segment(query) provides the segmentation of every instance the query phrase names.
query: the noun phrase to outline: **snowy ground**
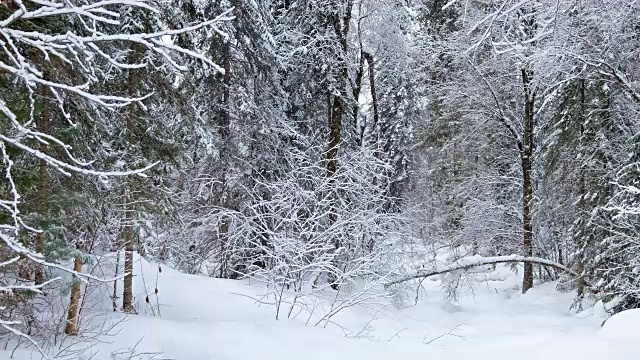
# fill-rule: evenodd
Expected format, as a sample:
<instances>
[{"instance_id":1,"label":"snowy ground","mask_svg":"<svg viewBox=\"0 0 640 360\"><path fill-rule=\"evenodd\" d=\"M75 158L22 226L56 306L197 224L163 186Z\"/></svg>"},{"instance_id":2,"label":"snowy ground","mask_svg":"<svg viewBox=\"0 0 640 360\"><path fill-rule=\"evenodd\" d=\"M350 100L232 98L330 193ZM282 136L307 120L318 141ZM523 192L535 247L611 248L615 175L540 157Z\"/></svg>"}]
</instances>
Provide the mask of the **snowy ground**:
<instances>
[{"instance_id":1,"label":"snowy ground","mask_svg":"<svg viewBox=\"0 0 640 360\"><path fill-rule=\"evenodd\" d=\"M140 315L128 317L120 326L120 332L108 339L109 343L98 344L92 350L96 360L130 359L128 355L113 356L114 352L129 348L139 355L134 359L219 360L288 360L421 359L475 359L581 359L640 359L640 315L632 321L609 321L602 329L603 311L597 307L588 309L579 314L569 310L574 294L556 292L554 284L543 284L520 296L518 288L519 278L504 267L499 267L488 280L477 286L473 294L464 294L456 305L444 301L439 290L439 280L426 281L427 294L417 305L398 310L388 305L383 314L372 312L371 308L354 307L346 310L334 319L341 327L331 324L325 328L305 326L303 318L275 321L273 307L257 306L253 300L239 294L254 296L260 292L260 287L239 281L223 280L183 274L165 267L158 278L161 317L151 315L149 306L145 307L142 278L136 277ZM145 283L151 294L155 285L156 265L141 262L137 264L146 276ZM14 356L19 359L40 358L34 354L18 351ZM104 313L112 320L120 320L124 315ZM9 358L9 353L0 351L0 359ZM149 299L155 305L155 295Z\"/></svg>"}]
</instances>

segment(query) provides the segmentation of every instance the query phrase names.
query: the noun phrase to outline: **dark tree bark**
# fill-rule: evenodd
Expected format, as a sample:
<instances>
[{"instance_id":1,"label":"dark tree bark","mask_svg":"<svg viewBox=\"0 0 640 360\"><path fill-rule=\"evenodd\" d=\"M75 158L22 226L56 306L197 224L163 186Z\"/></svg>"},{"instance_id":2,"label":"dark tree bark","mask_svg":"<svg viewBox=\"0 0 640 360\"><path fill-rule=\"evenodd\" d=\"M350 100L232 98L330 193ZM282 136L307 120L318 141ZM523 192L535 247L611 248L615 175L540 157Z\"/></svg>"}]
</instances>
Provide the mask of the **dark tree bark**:
<instances>
[{"instance_id":1,"label":"dark tree bark","mask_svg":"<svg viewBox=\"0 0 640 360\"><path fill-rule=\"evenodd\" d=\"M331 20L334 31L339 40L341 55L339 61L340 70L338 76L337 83L339 87L337 95L329 94L328 109L328 128L329 132L328 143L328 148L326 152L326 175L332 185L334 181L333 179L337 169L337 158L339 147L341 140L342 122L347 104L347 99L343 98L346 93L346 85L348 81L348 42L347 38L351 19L351 14L353 6L353 0L348 0L345 10L344 17L342 17L339 11L333 11ZM337 221L337 216L333 200L328 211L328 221L330 225ZM336 251L342 246L337 238L333 238L333 245ZM337 284L336 279L330 279L332 289L337 289L339 285Z\"/></svg>"},{"instance_id":2,"label":"dark tree bark","mask_svg":"<svg viewBox=\"0 0 640 360\"><path fill-rule=\"evenodd\" d=\"M362 145L365 127L364 123L359 130L358 128L359 110L359 105L358 101L362 87L363 76L364 70L364 54L361 48L360 55L359 64L357 70L353 90L353 97L354 101L353 110L353 125L355 130L358 134L358 145Z\"/></svg>"},{"instance_id":3,"label":"dark tree bark","mask_svg":"<svg viewBox=\"0 0 640 360\"><path fill-rule=\"evenodd\" d=\"M585 268L584 264L585 262L584 253L586 245L586 234L583 233L578 240L579 255L577 261L577 271L579 275L577 279L577 294L579 310L582 310L582 306L581 301L584 297L585 285L584 272ZM580 122L580 135L579 144L581 153L584 155L584 146L585 124L586 120L585 115L586 109L585 86L585 80L580 78L579 83L580 109L580 114L579 118ZM585 197L587 192L586 187L587 187L586 180L585 171L580 171L580 193L579 208L583 215L588 211L585 202Z\"/></svg>"},{"instance_id":4,"label":"dark tree bark","mask_svg":"<svg viewBox=\"0 0 640 360\"><path fill-rule=\"evenodd\" d=\"M223 62L224 71L223 80L223 91L222 106L220 114L219 134L223 144L220 153L222 159L228 160L229 150L227 147L229 142L231 117L230 112L231 69L231 44L227 40L224 45ZM220 277L225 278L229 276L229 260L226 254L228 223L223 220L219 223L218 234L220 247L219 248L222 260L220 268ZM229 206L226 194L227 182L227 172L222 172L221 177L222 186L221 193L221 205L225 207Z\"/></svg>"},{"instance_id":5,"label":"dark tree bark","mask_svg":"<svg viewBox=\"0 0 640 360\"><path fill-rule=\"evenodd\" d=\"M526 69L522 69L521 72L525 98L525 107L523 129L522 145L520 153L523 176L523 246L523 255L529 257L533 256L533 243L532 212L531 212L533 197L532 170L532 161L534 146L534 117L535 91L533 90L531 81L532 73ZM522 291L524 294L528 290L533 287L533 264L525 261L524 266Z\"/></svg>"},{"instance_id":6,"label":"dark tree bark","mask_svg":"<svg viewBox=\"0 0 640 360\"><path fill-rule=\"evenodd\" d=\"M328 146L326 157L326 173L328 178L332 179L337 170L337 156L341 139L342 122L346 105L346 101L343 97L346 89L340 89L339 95L330 95L329 107L328 126L329 131ZM349 0L346 7L344 18L336 11L333 15L332 24L335 32L339 39L341 53L339 77L337 83L343 87L347 84L348 76L347 54L348 46L347 39L353 4L353 0ZM333 205L329 212L329 221L332 225L338 219ZM334 245L337 250L340 246L338 241L334 239Z\"/></svg>"}]
</instances>

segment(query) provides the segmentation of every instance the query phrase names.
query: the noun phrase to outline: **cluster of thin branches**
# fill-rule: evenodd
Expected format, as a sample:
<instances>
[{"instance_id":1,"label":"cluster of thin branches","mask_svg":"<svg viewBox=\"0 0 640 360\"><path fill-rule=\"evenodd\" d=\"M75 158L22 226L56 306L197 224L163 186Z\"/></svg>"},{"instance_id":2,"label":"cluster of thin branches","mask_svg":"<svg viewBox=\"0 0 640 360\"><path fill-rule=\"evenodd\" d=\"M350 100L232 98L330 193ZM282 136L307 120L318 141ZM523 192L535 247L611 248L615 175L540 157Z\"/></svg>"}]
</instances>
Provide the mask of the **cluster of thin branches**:
<instances>
[{"instance_id":1,"label":"cluster of thin branches","mask_svg":"<svg viewBox=\"0 0 640 360\"><path fill-rule=\"evenodd\" d=\"M8 11L8 16L0 22L0 75L26 93L28 104L27 117L23 115L16 106L0 98L0 110L5 123L0 138L0 150L2 154L2 168L7 197L0 201L0 208L10 221L0 224L0 238L7 260L0 262L0 268L9 272L23 258L36 266L58 269L84 281L111 281L84 273L80 273L46 260L43 254L20 242L19 237L22 231L37 233L42 230L30 226L22 219L21 206L33 200L22 198L15 181L16 161L12 155L17 150L34 160L38 159L66 176L80 174L98 177L144 175L145 170L153 166L114 172L94 168L92 162L76 158L70 145L59 138L38 129L37 104L46 93L70 127L77 127L76 114L67 110L67 104L73 100L84 101L97 111L112 111L144 100L154 94L148 94L138 97L130 97L95 91L108 67L124 70L145 68L148 64L141 62L128 63L125 57L128 44L137 44L157 54L178 72L187 68L180 62L186 58L193 58L205 66L223 73L221 68L203 54L175 45L170 38L207 28L224 35L218 27L220 23L231 19L230 10L211 19L180 28L147 33L125 33L122 28L122 10L132 8L155 13L160 11L153 3L145 0L109 0L95 1L73 0L48 1L44 0L14 1L2 1L1 6ZM13 282L0 284L0 293L10 296L19 292L42 294L42 290L60 278L54 278L38 285L16 278ZM63 20L72 25L58 32L33 30L32 21ZM18 329L19 320L0 319L0 326L9 332L23 337L35 344L35 340ZM72 78L48 69L57 66L71 68L74 74ZM63 150L64 157L53 155L55 151L45 152L35 143Z\"/></svg>"}]
</instances>

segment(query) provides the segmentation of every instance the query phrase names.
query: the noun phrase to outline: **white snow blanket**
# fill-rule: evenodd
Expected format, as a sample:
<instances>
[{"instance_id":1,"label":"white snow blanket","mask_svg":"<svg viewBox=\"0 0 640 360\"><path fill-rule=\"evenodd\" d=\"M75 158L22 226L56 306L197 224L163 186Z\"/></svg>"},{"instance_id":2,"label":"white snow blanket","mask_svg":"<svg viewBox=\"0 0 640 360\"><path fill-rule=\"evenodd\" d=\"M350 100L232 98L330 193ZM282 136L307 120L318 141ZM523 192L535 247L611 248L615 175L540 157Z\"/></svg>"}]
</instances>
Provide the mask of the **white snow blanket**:
<instances>
[{"instance_id":1,"label":"white snow blanket","mask_svg":"<svg viewBox=\"0 0 640 360\"><path fill-rule=\"evenodd\" d=\"M382 360L469 359L514 360L544 359L581 360L627 360L640 359L639 330L640 310L624 312L608 320L604 328L600 327L605 315L599 304L578 314L569 309L574 297L574 293L558 293L553 283L536 286L524 296L519 293L520 276L512 272L507 265L498 265L494 271L489 270L472 292L463 293L458 303L450 303L443 300L437 277L423 282L426 290L418 304L399 309L392 307L388 298L378 306L352 307L338 314L327 327L305 326L306 317L302 315L292 319L275 320L273 307L268 305L257 306L253 299L264 290L261 286L244 281L223 280L186 274L164 267L162 273L157 273L158 266L137 258L135 286L139 314L130 316L111 312L109 298L105 298L104 321L117 321L126 317L126 321L118 325L120 332L91 347L93 355L77 358L101 360L129 359L222 360ZM17 359L40 359L39 355L20 349L13 356ZM160 315L145 302L146 294L154 294L157 274L158 294L150 297L151 304L160 304ZM8 359L12 349L0 350L0 359Z\"/></svg>"}]
</instances>

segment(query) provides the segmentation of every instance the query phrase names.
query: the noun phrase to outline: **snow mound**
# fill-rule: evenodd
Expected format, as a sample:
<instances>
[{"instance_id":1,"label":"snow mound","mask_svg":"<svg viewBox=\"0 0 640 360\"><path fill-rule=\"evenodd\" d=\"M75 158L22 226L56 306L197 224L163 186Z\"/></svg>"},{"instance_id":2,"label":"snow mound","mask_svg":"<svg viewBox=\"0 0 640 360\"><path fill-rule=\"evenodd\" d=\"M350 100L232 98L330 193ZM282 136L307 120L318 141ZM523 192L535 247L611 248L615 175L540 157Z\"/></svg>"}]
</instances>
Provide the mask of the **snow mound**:
<instances>
[{"instance_id":1,"label":"snow mound","mask_svg":"<svg viewBox=\"0 0 640 360\"><path fill-rule=\"evenodd\" d=\"M640 309L633 309L631 310L627 310L614 315L606 321L601 331L604 336L608 338L631 340L636 340L640 341Z\"/></svg>"}]
</instances>

